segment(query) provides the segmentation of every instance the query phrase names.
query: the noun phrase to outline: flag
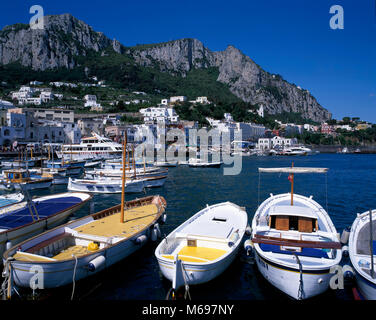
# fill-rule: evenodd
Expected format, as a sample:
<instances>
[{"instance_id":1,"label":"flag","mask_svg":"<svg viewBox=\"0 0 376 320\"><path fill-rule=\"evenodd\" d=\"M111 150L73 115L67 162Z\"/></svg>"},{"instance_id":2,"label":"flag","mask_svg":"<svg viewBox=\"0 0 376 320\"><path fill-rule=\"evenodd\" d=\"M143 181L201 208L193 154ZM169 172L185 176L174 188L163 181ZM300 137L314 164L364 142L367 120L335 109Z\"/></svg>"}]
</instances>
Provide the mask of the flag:
<instances>
[{"instance_id":1,"label":"flag","mask_svg":"<svg viewBox=\"0 0 376 320\"><path fill-rule=\"evenodd\" d=\"M288 177L288 179L291 183L293 180L293 176L291 173Z\"/></svg>"}]
</instances>

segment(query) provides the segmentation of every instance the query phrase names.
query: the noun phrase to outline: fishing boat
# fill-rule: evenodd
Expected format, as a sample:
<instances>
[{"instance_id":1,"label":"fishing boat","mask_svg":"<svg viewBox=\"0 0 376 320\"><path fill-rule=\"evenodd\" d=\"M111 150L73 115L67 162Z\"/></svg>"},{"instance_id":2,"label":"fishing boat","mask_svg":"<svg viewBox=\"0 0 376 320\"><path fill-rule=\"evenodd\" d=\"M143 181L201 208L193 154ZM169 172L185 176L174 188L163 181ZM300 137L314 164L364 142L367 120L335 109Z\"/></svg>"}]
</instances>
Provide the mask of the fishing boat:
<instances>
[{"instance_id":1,"label":"fishing boat","mask_svg":"<svg viewBox=\"0 0 376 320\"><path fill-rule=\"evenodd\" d=\"M355 274L358 288L363 298L370 300L376 300L376 272L375 268L376 244L376 210L371 210L358 215L354 221L351 228L349 238L349 254L351 262L355 270Z\"/></svg>"},{"instance_id":2,"label":"fishing boat","mask_svg":"<svg viewBox=\"0 0 376 320\"><path fill-rule=\"evenodd\" d=\"M0 181L0 189L7 190L30 190L48 188L51 186L53 178L40 178L36 177L36 178L31 177L29 171L24 169L10 169L3 171L4 177Z\"/></svg>"},{"instance_id":3,"label":"fishing boat","mask_svg":"<svg viewBox=\"0 0 376 320\"><path fill-rule=\"evenodd\" d=\"M69 176L68 185L68 190L75 191L85 192L102 193L122 193L122 183L121 179L104 178L90 179L73 179ZM145 186L143 180L136 180L132 179L127 181L125 185L125 193L136 193L143 192Z\"/></svg>"},{"instance_id":4,"label":"fishing boat","mask_svg":"<svg viewBox=\"0 0 376 320\"><path fill-rule=\"evenodd\" d=\"M237 253L247 225L247 214L244 207L242 208L230 202L225 202L206 207L197 213L169 234L156 248L155 255L158 261L160 269L163 275L172 282L172 290L177 291L181 286L201 284L209 281L221 274L231 263L234 259Z\"/></svg>"},{"instance_id":5,"label":"fishing boat","mask_svg":"<svg viewBox=\"0 0 376 320\"><path fill-rule=\"evenodd\" d=\"M23 200L24 198L23 194L21 193L12 193L14 194L1 195L0 198L0 208L13 204L17 203Z\"/></svg>"},{"instance_id":6,"label":"fishing boat","mask_svg":"<svg viewBox=\"0 0 376 320\"><path fill-rule=\"evenodd\" d=\"M2 161L2 167L7 168L29 168L34 167L36 163L35 160L31 159L22 160L18 159L14 159L10 161Z\"/></svg>"},{"instance_id":7,"label":"fishing boat","mask_svg":"<svg viewBox=\"0 0 376 320\"><path fill-rule=\"evenodd\" d=\"M176 167L178 165L178 161L156 161L154 164L155 166L160 167Z\"/></svg>"},{"instance_id":8,"label":"fishing boat","mask_svg":"<svg viewBox=\"0 0 376 320\"><path fill-rule=\"evenodd\" d=\"M259 172L279 173L289 173L289 179L291 183L291 193L272 195L259 206L253 218L251 238L258 268L261 274L274 286L294 299L306 299L320 294L328 289L331 276L330 268L339 264L342 256L341 244L338 240L338 234L328 214L320 204L313 200L312 196L307 197L293 193L294 175L304 173L326 173L328 168L315 168L292 167L288 168L259 168Z\"/></svg>"},{"instance_id":9,"label":"fishing boat","mask_svg":"<svg viewBox=\"0 0 376 320\"><path fill-rule=\"evenodd\" d=\"M106 177L109 178L121 178L122 174L122 170L97 169L90 171L85 172L85 177L90 178ZM146 170L140 169L142 168L137 168L136 171L136 176L141 177L151 177L166 176L168 173L168 169L156 168L146 168ZM126 170L126 176L127 178L131 178L135 176L134 170ZM150 170L147 169L152 169Z\"/></svg>"},{"instance_id":10,"label":"fishing boat","mask_svg":"<svg viewBox=\"0 0 376 320\"><path fill-rule=\"evenodd\" d=\"M26 194L25 198L26 200L15 204L9 205L0 209L0 250L1 254L7 249L32 236L40 233L46 230L57 226L64 222L70 215L79 209L92 198L89 194L81 193L72 193L70 192L40 197L31 199L27 192L24 191Z\"/></svg>"},{"instance_id":11,"label":"fishing boat","mask_svg":"<svg viewBox=\"0 0 376 320\"><path fill-rule=\"evenodd\" d=\"M200 159L192 158L194 159L190 159L188 165L191 167L196 167L200 168L201 167L205 167L220 168L222 164L222 162L220 161L216 161L212 162L204 161Z\"/></svg>"},{"instance_id":12,"label":"fishing boat","mask_svg":"<svg viewBox=\"0 0 376 320\"><path fill-rule=\"evenodd\" d=\"M30 176L33 178L39 177L40 178L52 178L52 184L55 185L63 185L68 183L68 181L67 170L64 168L40 168L36 169L32 169L28 171L30 171Z\"/></svg>"},{"instance_id":13,"label":"fishing boat","mask_svg":"<svg viewBox=\"0 0 376 320\"><path fill-rule=\"evenodd\" d=\"M160 232L158 223L165 221L166 217L164 213L166 205L164 198L160 196L152 196L125 202L124 198L125 182L125 156L123 160L122 194L121 204L71 222L25 241L5 252L2 258L5 262L4 272L8 285L8 298L10 298L13 286L29 287L35 273L31 267L37 265L43 270L43 288L53 288L66 285L94 274L125 258L142 247L149 239L156 241ZM123 156L125 153L126 140L125 138Z\"/></svg>"}]
</instances>

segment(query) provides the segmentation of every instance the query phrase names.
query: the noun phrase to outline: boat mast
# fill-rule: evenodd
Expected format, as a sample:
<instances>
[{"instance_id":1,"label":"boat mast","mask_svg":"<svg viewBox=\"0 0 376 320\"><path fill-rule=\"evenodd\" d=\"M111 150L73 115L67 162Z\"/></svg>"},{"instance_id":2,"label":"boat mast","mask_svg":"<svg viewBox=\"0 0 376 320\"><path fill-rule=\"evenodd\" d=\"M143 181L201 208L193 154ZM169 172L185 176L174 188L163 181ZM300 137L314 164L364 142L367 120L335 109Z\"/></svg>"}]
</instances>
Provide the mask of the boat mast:
<instances>
[{"instance_id":1,"label":"boat mast","mask_svg":"<svg viewBox=\"0 0 376 320\"><path fill-rule=\"evenodd\" d=\"M127 135L125 131L124 137L123 148L122 175L122 185L121 204L121 208L120 215L121 219L120 222L123 223L125 222L124 215L124 205L125 187L126 174L125 167L126 153Z\"/></svg>"},{"instance_id":2,"label":"boat mast","mask_svg":"<svg viewBox=\"0 0 376 320\"><path fill-rule=\"evenodd\" d=\"M144 148L143 150L143 162L144 172L144 176L146 173L146 169L145 158L145 154L146 150Z\"/></svg>"},{"instance_id":3,"label":"boat mast","mask_svg":"<svg viewBox=\"0 0 376 320\"><path fill-rule=\"evenodd\" d=\"M132 153L133 157L132 161L133 161L134 174L134 178L136 178L136 170L135 159L134 144L132 144Z\"/></svg>"}]
</instances>

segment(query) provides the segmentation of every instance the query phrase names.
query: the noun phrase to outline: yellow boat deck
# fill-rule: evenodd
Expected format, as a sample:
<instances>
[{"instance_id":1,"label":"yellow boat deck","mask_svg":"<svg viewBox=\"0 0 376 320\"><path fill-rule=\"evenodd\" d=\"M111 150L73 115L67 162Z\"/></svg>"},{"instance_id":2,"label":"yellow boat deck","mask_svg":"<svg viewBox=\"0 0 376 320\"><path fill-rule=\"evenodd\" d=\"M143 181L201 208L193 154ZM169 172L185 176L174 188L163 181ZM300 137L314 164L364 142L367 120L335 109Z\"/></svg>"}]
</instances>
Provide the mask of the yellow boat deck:
<instances>
[{"instance_id":1,"label":"yellow boat deck","mask_svg":"<svg viewBox=\"0 0 376 320\"><path fill-rule=\"evenodd\" d=\"M219 249L203 247L197 247L185 246L179 251L178 256L180 260L188 262L203 263L210 262L208 261L213 261L224 255L227 251ZM162 257L173 260L175 256L171 255L162 255Z\"/></svg>"},{"instance_id":2,"label":"yellow boat deck","mask_svg":"<svg viewBox=\"0 0 376 320\"><path fill-rule=\"evenodd\" d=\"M154 204L146 205L129 209L124 211L125 222L121 224L120 217L120 212L91 222L82 226L76 228L74 229L80 233L89 234L98 236L109 237L129 237L150 225L154 220L158 214L158 207Z\"/></svg>"},{"instance_id":3,"label":"yellow boat deck","mask_svg":"<svg viewBox=\"0 0 376 320\"><path fill-rule=\"evenodd\" d=\"M86 246L76 245L74 246L72 246L64 250L58 254L53 257L53 259L60 260L64 260L71 259L73 255L77 257L90 253Z\"/></svg>"}]
</instances>

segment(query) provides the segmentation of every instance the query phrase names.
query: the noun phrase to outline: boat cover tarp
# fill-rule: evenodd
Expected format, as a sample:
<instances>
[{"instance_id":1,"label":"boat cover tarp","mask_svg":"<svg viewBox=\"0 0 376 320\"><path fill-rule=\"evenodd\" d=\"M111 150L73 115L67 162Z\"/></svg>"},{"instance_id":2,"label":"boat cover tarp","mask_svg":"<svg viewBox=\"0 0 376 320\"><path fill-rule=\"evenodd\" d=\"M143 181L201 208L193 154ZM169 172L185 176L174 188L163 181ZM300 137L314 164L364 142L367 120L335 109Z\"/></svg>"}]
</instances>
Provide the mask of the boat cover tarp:
<instances>
[{"instance_id":1,"label":"boat cover tarp","mask_svg":"<svg viewBox=\"0 0 376 320\"><path fill-rule=\"evenodd\" d=\"M38 213L40 219L42 219L53 215L61 211L68 209L73 206L77 204L82 202L82 198L69 196L70 197L62 197L50 199L42 201L33 201ZM29 209L30 208L26 205L19 209L9 212L5 213L0 216L0 229L11 229L19 227L27 224L33 221ZM34 213L34 209L32 212Z\"/></svg>"},{"instance_id":2,"label":"boat cover tarp","mask_svg":"<svg viewBox=\"0 0 376 320\"><path fill-rule=\"evenodd\" d=\"M329 258L326 251L324 249L308 248L302 248L301 252L296 252L285 250L281 250L280 246L278 245L266 244L260 243L260 248L265 252L269 252L285 254L295 254L298 256L302 256L320 258Z\"/></svg>"}]
</instances>

